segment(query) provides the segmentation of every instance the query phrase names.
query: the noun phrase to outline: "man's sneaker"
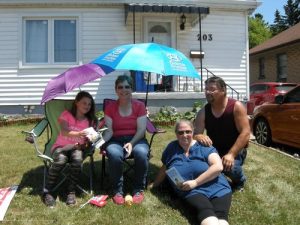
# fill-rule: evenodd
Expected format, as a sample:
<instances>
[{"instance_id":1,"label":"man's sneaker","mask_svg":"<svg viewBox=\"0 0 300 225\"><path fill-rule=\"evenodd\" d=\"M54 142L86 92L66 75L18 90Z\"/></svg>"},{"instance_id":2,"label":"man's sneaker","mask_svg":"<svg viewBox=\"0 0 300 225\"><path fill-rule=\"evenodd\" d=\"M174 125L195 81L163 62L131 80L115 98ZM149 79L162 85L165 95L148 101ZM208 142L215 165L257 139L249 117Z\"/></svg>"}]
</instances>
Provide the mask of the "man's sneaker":
<instances>
[{"instance_id":1,"label":"man's sneaker","mask_svg":"<svg viewBox=\"0 0 300 225\"><path fill-rule=\"evenodd\" d=\"M114 203L118 205L123 205L125 201L123 195L119 193L115 194L113 198L112 198Z\"/></svg>"},{"instance_id":2,"label":"man's sneaker","mask_svg":"<svg viewBox=\"0 0 300 225\"><path fill-rule=\"evenodd\" d=\"M232 184L231 187L233 192L243 192L244 191L245 181L239 184Z\"/></svg>"},{"instance_id":3,"label":"man's sneaker","mask_svg":"<svg viewBox=\"0 0 300 225\"><path fill-rule=\"evenodd\" d=\"M45 205L51 208L53 208L55 206L56 202L54 198L51 194L47 193L44 193L43 197L43 201Z\"/></svg>"},{"instance_id":4,"label":"man's sneaker","mask_svg":"<svg viewBox=\"0 0 300 225\"><path fill-rule=\"evenodd\" d=\"M236 192L243 192L244 190L244 186L237 186L233 188L233 191Z\"/></svg>"},{"instance_id":5,"label":"man's sneaker","mask_svg":"<svg viewBox=\"0 0 300 225\"><path fill-rule=\"evenodd\" d=\"M138 204L142 203L142 202L144 199L144 193L142 192L136 192L133 196L133 202L134 204Z\"/></svg>"},{"instance_id":6,"label":"man's sneaker","mask_svg":"<svg viewBox=\"0 0 300 225\"><path fill-rule=\"evenodd\" d=\"M66 204L69 205L75 205L76 203L76 197L74 192L70 192L67 196Z\"/></svg>"}]
</instances>

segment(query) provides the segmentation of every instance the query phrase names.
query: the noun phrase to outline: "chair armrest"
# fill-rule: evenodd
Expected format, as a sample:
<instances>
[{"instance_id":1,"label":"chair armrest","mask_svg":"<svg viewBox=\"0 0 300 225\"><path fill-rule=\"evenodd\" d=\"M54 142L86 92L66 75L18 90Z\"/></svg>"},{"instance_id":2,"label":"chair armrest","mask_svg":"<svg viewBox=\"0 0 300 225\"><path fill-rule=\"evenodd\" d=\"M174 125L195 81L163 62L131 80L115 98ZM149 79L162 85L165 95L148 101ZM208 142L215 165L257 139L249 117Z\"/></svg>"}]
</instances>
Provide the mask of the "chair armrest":
<instances>
[{"instance_id":1,"label":"chair armrest","mask_svg":"<svg viewBox=\"0 0 300 225\"><path fill-rule=\"evenodd\" d=\"M43 154L38 145L38 141L37 140L43 133L47 127L49 123L47 119L43 118L45 119L43 119L35 125L33 129L29 131L22 131L22 133L26 135L25 140L26 141L32 144L34 144L35 152L36 150L36 155L44 160L50 160L51 158Z\"/></svg>"}]
</instances>

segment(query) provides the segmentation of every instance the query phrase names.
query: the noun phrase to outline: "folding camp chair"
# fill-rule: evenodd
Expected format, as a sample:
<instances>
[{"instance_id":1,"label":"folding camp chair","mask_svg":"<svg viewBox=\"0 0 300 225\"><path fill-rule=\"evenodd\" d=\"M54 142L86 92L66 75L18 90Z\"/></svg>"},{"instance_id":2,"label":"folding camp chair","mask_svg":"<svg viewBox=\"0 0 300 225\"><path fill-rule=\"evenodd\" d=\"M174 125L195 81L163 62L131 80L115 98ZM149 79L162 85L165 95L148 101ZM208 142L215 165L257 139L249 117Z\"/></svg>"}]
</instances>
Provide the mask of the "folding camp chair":
<instances>
[{"instance_id":1,"label":"folding camp chair","mask_svg":"<svg viewBox=\"0 0 300 225\"><path fill-rule=\"evenodd\" d=\"M23 131L26 135L26 140L34 145L37 156L42 159L44 164L43 185L44 190L46 183L47 172L53 161L51 153L51 149L56 140L60 130L60 126L58 122L58 118L63 111L71 109L74 100L52 100L45 103L45 118L40 121L31 131ZM93 189L94 165L94 157L93 159L94 148L92 147L89 149L84 151L83 159L89 158L89 186L90 192L92 195ZM47 140L44 149L43 153L40 149L38 143L38 138L43 134L46 129L47 133ZM63 169L61 174L62 176L61 180L56 186L53 191L57 190L58 187L67 179L68 165ZM88 194L88 192L82 188L79 184L76 184L77 188L84 192Z\"/></svg>"},{"instance_id":2,"label":"folding camp chair","mask_svg":"<svg viewBox=\"0 0 300 225\"><path fill-rule=\"evenodd\" d=\"M147 118L147 125L146 130L151 136L149 143L149 147L148 160L149 161L151 157L151 149L154 138L156 134L166 133L165 132L167 131L160 129L156 128L155 126L149 118ZM133 155L131 154L128 158L124 159L124 163L125 163L127 168L123 171L123 176L133 181L133 179L129 176L128 176L130 172L134 169ZM104 187L104 179L106 175L106 160L105 162L106 155L106 151L104 147L103 146L100 150L100 154L102 155L102 162L101 177L101 181L100 185L102 190ZM117 100L111 99L104 99L103 104L103 112L108 105ZM99 127L103 127L105 125L104 118L102 118L99 123ZM146 178L146 186L147 188L148 179L148 175ZM139 101L146 102L143 100L139 99Z\"/></svg>"}]
</instances>

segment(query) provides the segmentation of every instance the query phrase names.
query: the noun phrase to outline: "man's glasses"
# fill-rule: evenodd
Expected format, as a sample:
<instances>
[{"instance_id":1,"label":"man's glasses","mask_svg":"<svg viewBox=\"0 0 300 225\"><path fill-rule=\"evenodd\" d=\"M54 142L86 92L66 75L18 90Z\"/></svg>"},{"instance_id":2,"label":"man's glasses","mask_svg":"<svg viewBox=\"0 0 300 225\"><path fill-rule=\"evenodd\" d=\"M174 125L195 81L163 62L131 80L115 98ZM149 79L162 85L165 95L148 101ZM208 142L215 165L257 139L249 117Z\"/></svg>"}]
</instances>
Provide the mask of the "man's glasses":
<instances>
[{"instance_id":1,"label":"man's glasses","mask_svg":"<svg viewBox=\"0 0 300 225\"><path fill-rule=\"evenodd\" d=\"M193 131L191 130L183 130L175 132L179 135L188 134L192 134Z\"/></svg>"},{"instance_id":2,"label":"man's glasses","mask_svg":"<svg viewBox=\"0 0 300 225\"><path fill-rule=\"evenodd\" d=\"M213 94L219 91L218 89L213 90L209 90L205 89L205 91L206 93Z\"/></svg>"},{"instance_id":3,"label":"man's glasses","mask_svg":"<svg viewBox=\"0 0 300 225\"><path fill-rule=\"evenodd\" d=\"M130 89L132 87L128 85L123 86L119 85L121 86L117 86L118 91L119 90L124 89Z\"/></svg>"}]
</instances>

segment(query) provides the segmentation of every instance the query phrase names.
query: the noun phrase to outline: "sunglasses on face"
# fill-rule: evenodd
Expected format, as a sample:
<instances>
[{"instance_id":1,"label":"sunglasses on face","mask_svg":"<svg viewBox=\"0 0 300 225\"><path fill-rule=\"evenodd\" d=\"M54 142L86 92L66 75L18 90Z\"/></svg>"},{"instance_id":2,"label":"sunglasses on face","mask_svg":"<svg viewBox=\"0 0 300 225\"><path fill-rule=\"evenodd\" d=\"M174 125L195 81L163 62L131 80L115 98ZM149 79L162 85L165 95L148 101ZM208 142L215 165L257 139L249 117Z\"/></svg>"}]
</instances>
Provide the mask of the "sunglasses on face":
<instances>
[{"instance_id":1,"label":"sunglasses on face","mask_svg":"<svg viewBox=\"0 0 300 225\"><path fill-rule=\"evenodd\" d=\"M192 134L193 131L191 130L184 130L180 131L175 132L179 135L188 134Z\"/></svg>"},{"instance_id":2,"label":"sunglasses on face","mask_svg":"<svg viewBox=\"0 0 300 225\"><path fill-rule=\"evenodd\" d=\"M121 85L119 86L117 86L118 91L119 90L124 89L130 89L132 87L128 85L123 86Z\"/></svg>"}]
</instances>

